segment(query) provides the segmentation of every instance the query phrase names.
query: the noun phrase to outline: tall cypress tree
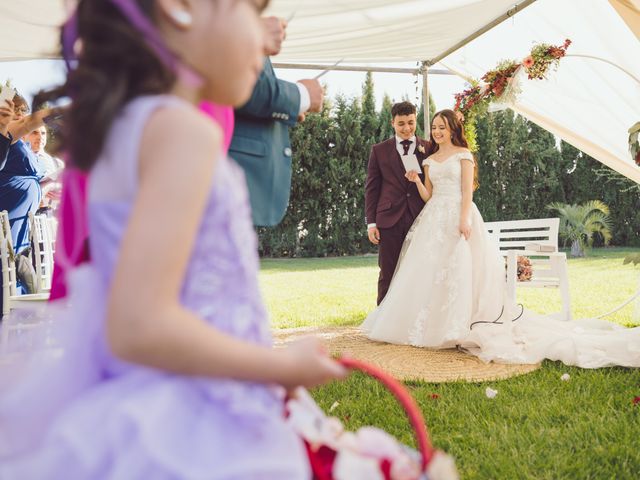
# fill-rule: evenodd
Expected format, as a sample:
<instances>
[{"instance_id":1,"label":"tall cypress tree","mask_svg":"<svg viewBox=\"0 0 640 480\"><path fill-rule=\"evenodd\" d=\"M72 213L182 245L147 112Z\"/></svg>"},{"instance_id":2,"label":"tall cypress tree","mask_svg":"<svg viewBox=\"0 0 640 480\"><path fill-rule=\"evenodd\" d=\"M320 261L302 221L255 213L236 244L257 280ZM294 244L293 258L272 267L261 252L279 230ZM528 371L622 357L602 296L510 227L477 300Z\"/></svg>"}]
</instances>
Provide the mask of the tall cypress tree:
<instances>
[{"instance_id":1,"label":"tall cypress tree","mask_svg":"<svg viewBox=\"0 0 640 480\"><path fill-rule=\"evenodd\" d=\"M394 131L392 125L392 118L391 111L393 103L391 99L386 92L384 96L383 95L382 107L381 111L378 117L378 131L377 142L380 142L392 137L394 135Z\"/></svg>"},{"instance_id":2,"label":"tall cypress tree","mask_svg":"<svg viewBox=\"0 0 640 480\"><path fill-rule=\"evenodd\" d=\"M523 206L522 210L525 218L537 218L549 216L546 206L550 203L564 200L561 178L563 162L561 153L557 145L555 136L532 122L524 120L528 131L528 135L522 153L525 163L524 175L526 179L526 195L528 200Z\"/></svg>"},{"instance_id":3,"label":"tall cypress tree","mask_svg":"<svg viewBox=\"0 0 640 480\"><path fill-rule=\"evenodd\" d=\"M361 117L361 133L367 143L374 143L378 136L378 128L379 126L378 115L376 111L375 94L372 72L367 72L364 84L362 88L361 107L362 112Z\"/></svg>"}]
</instances>

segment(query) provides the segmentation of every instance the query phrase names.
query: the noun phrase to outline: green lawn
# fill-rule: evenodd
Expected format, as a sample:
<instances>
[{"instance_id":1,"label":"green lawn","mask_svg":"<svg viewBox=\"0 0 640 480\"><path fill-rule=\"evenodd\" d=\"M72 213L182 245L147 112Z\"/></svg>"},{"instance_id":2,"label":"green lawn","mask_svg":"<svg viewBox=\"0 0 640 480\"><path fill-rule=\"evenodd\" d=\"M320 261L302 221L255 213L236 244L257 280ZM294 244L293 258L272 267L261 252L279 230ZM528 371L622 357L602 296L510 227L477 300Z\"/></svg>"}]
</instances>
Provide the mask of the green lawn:
<instances>
[{"instance_id":1,"label":"green lawn","mask_svg":"<svg viewBox=\"0 0 640 480\"><path fill-rule=\"evenodd\" d=\"M455 456L463 479L640 479L640 404L633 406L633 398L640 395L640 370L612 368L589 371L565 366L557 362L545 362L539 371L526 375L498 382L434 384L413 382L408 385L423 411L434 443ZM280 328L300 326L353 325L360 323L374 306L377 274L377 259L373 257L267 260L262 261L261 283L274 327ZM621 264L628 249L597 249L587 259L569 260L573 318L587 317L606 312L622 302L636 291L640 278L640 268ZM412 444L411 431L401 412L387 392L374 381L354 374L349 380L316 389L313 395L326 412L336 400L340 403L334 412L351 429L370 424L381 426L404 442ZM519 298L527 307L544 313L558 310L560 303L558 292L535 289L519 289ZM628 326L640 322L633 303L609 319ZM487 385L499 391L498 395L493 401L484 396ZM559 380L564 372L572 377L566 382Z\"/></svg>"},{"instance_id":2,"label":"green lawn","mask_svg":"<svg viewBox=\"0 0 640 480\"><path fill-rule=\"evenodd\" d=\"M376 256L352 257L270 260L262 260L261 282L264 296L275 328L283 328L318 325L356 325L362 322L366 316L375 306L378 269ZM588 258L569 260L570 285L573 318L592 317L609 311L629 298L637 289L640 282L640 268L622 264L625 254L639 250L615 248L593 249ZM518 300L528 308L543 313L559 311L561 303L557 289L524 289L518 289ZM608 319L629 326L640 322L632 303Z\"/></svg>"}]
</instances>

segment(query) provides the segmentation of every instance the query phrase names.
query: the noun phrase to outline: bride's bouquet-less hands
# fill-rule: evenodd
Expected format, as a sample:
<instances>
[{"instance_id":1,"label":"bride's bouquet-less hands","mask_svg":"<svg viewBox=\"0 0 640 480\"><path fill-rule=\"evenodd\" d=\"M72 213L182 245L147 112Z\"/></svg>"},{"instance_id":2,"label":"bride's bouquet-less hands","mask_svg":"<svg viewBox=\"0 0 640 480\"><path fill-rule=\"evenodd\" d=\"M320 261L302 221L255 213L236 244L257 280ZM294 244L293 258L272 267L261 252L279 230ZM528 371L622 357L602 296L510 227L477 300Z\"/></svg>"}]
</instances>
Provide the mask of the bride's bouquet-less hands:
<instances>
[{"instance_id":1,"label":"bride's bouquet-less hands","mask_svg":"<svg viewBox=\"0 0 640 480\"><path fill-rule=\"evenodd\" d=\"M463 219L460 223L459 227L459 231L462 236L464 236L465 240L469 240L469 239L471 235L471 225L469 221L465 221Z\"/></svg>"}]
</instances>

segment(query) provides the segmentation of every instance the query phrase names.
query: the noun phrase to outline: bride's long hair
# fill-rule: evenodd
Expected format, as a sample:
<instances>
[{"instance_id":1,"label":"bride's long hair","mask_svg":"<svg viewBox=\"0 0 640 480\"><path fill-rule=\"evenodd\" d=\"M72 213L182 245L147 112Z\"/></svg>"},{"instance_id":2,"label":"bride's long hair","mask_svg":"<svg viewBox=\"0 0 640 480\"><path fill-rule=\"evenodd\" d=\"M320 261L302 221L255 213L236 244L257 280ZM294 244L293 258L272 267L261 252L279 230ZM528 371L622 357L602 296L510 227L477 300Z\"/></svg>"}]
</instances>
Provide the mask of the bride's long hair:
<instances>
[{"instance_id":1,"label":"bride's long hair","mask_svg":"<svg viewBox=\"0 0 640 480\"><path fill-rule=\"evenodd\" d=\"M431 121L433 126L433 121L440 116L448 126L451 132L451 136L452 144L459 147L468 148L468 143L465 137L462 123L458 118L457 114L452 109L445 109L436 113ZM435 141L432 133L434 128L431 128L430 135L430 140L427 153L427 157L433 155L439 150L439 146ZM478 167L477 162L474 158L474 177L473 190L475 191L479 187L478 174Z\"/></svg>"}]
</instances>

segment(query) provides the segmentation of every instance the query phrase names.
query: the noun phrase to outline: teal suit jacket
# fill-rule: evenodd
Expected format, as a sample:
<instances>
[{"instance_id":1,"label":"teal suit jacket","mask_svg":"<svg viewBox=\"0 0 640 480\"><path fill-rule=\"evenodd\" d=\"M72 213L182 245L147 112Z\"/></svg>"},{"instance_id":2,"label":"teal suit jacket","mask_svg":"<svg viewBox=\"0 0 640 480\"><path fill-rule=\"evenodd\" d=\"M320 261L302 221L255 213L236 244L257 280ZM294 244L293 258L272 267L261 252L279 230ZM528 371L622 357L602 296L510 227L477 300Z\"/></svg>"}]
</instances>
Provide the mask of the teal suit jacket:
<instances>
[{"instance_id":1,"label":"teal suit jacket","mask_svg":"<svg viewBox=\"0 0 640 480\"><path fill-rule=\"evenodd\" d=\"M292 154L288 128L296 124L300 106L300 93L296 84L278 79L275 75L271 62L267 58L261 75L248 102L235 112L235 129L229 150L230 156L240 164L246 176L253 216L253 221L256 226L272 226L278 224L284 216L288 205L291 185L291 158Z\"/></svg>"}]
</instances>

